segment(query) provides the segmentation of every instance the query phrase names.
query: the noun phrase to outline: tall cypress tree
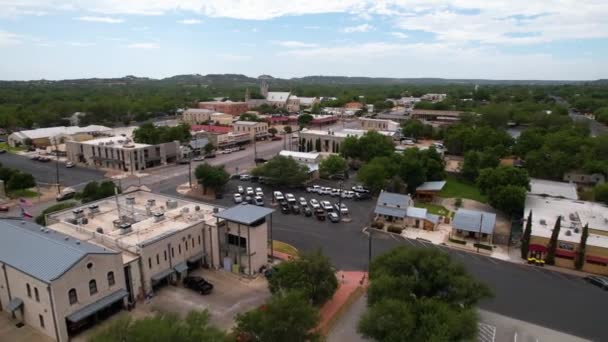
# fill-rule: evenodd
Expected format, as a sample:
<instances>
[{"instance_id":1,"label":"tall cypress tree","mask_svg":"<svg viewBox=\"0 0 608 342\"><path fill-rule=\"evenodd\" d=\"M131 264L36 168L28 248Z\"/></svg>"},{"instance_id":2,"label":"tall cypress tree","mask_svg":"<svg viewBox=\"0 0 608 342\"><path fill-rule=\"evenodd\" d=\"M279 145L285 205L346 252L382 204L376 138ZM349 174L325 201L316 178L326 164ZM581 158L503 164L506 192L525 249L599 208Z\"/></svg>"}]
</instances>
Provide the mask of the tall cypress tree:
<instances>
[{"instance_id":1,"label":"tall cypress tree","mask_svg":"<svg viewBox=\"0 0 608 342\"><path fill-rule=\"evenodd\" d=\"M521 244L521 258L525 260L528 256L530 240L531 236L532 218L532 212L531 210L527 219L526 226L522 237Z\"/></svg>"},{"instance_id":2,"label":"tall cypress tree","mask_svg":"<svg viewBox=\"0 0 608 342\"><path fill-rule=\"evenodd\" d=\"M585 261L586 248L586 244L588 236L588 224L586 224L583 229L581 235L581 239L579 245L575 262L575 268L579 270L583 267Z\"/></svg>"},{"instance_id":3,"label":"tall cypress tree","mask_svg":"<svg viewBox=\"0 0 608 342\"><path fill-rule=\"evenodd\" d=\"M545 259L546 264L553 265L555 262L555 254L557 247L558 238L560 229L561 229L561 216L559 216L555 224L547 249L547 255Z\"/></svg>"}]
</instances>

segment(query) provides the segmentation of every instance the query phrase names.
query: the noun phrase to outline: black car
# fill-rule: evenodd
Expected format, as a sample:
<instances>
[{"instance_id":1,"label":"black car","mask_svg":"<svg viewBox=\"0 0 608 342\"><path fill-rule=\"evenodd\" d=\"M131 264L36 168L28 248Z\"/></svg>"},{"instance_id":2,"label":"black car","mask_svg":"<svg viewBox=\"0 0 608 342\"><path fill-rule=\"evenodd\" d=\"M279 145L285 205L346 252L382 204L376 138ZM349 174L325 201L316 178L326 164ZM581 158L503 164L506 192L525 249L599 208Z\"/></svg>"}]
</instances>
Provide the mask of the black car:
<instances>
[{"instance_id":1,"label":"black car","mask_svg":"<svg viewBox=\"0 0 608 342\"><path fill-rule=\"evenodd\" d=\"M355 192L354 199L358 201L361 200L366 200L371 198L371 196L369 192Z\"/></svg>"},{"instance_id":2,"label":"black car","mask_svg":"<svg viewBox=\"0 0 608 342\"><path fill-rule=\"evenodd\" d=\"M291 211L290 207L285 203L286 204L281 204L281 212L284 214L289 214Z\"/></svg>"},{"instance_id":3,"label":"black car","mask_svg":"<svg viewBox=\"0 0 608 342\"><path fill-rule=\"evenodd\" d=\"M0 154L3 154L7 152L8 151L4 149L0 149Z\"/></svg>"},{"instance_id":4,"label":"black car","mask_svg":"<svg viewBox=\"0 0 608 342\"><path fill-rule=\"evenodd\" d=\"M304 208L303 206L303 211L305 216L309 217L312 216L312 209L311 211L310 207L306 206Z\"/></svg>"},{"instance_id":5,"label":"black car","mask_svg":"<svg viewBox=\"0 0 608 342\"><path fill-rule=\"evenodd\" d=\"M325 221L326 219L325 211L323 209L319 208L315 210L315 217L320 221Z\"/></svg>"},{"instance_id":6,"label":"black car","mask_svg":"<svg viewBox=\"0 0 608 342\"><path fill-rule=\"evenodd\" d=\"M608 277L596 276L591 275L589 276L584 277L584 280L588 282L593 285L600 287L601 289L608 290Z\"/></svg>"},{"instance_id":7,"label":"black car","mask_svg":"<svg viewBox=\"0 0 608 342\"><path fill-rule=\"evenodd\" d=\"M183 281L184 286L197 292L203 295L206 295L211 293L213 289L213 284L207 282L204 278L196 276L187 276Z\"/></svg>"},{"instance_id":8,"label":"black car","mask_svg":"<svg viewBox=\"0 0 608 342\"><path fill-rule=\"evenodd\" d=\"M300 214L300 208L297 204L293 204L291 207L292 212L295 214Z\"/></svg>"}]
</instances>

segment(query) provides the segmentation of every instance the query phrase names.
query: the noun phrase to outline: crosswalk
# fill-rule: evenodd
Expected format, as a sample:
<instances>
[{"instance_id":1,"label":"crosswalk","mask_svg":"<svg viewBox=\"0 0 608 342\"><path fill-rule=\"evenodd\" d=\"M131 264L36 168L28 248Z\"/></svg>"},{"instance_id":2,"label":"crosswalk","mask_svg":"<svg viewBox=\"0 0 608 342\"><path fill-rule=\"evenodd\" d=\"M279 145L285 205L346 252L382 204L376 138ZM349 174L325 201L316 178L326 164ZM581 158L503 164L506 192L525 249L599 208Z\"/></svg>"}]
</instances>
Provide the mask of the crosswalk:
<instances>
[{"instance_id":1,"label":"crosswalk","mask_svg":"<svg viewBox=\"0 0 608 342\"><path fill-rule=\"evenodd\" d=\"M494 342L496 337L496 326L484 323L478 323L478 341L481 342Z\"/></svg>"}]
</instances>

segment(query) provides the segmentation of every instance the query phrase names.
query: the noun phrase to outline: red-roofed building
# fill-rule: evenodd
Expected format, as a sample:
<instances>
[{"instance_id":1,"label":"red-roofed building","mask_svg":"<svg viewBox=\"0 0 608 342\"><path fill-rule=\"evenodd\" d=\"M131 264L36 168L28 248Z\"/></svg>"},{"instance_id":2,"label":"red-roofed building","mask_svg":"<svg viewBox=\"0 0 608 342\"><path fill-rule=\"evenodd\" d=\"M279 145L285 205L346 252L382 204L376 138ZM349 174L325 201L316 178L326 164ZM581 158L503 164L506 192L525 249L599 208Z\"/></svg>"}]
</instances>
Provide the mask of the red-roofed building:
<instances>
[{"instance_id":1,"label":"red-roofed building","mask_svg":"<svg viewBox=\"0 0 608 342\"><path fill-rule=\"evenodd\" d=\"M351 109L361 109L363 108L363 104L359 102L349 102L344 105L344 108Z\"/></svg>"}]
</instances>

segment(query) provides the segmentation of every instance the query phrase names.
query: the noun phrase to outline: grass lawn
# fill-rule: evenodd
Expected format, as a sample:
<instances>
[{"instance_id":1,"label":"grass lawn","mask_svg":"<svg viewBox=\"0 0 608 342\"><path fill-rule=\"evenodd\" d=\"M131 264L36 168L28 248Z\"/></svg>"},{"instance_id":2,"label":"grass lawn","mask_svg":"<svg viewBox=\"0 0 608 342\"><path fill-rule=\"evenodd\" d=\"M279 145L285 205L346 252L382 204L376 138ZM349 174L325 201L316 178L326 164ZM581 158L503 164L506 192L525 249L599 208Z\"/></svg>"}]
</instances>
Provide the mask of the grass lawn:
<instances>
[{"instance_id":1,"label":"grass lawn","mask_svg":"<svg viewBox=\"0 0 608 342\"><path fill-rule=\"evenodd\" d=\"M475 184L465 182L451 175L446 178L447 183L443 189L439 194L439 196L447 198L464 198L473 200L484 203L487 203L487 197L481 194Z\"/></svg>"},{"instance_id":2,"label":"grass lawn","mask_svg":"<svg viewBox=\"0 0 608 342\"><path fill-rule=\"evenodd\" d=\"M429 213L446 217L451 216L451 212L446 208L440 205L435 204L431 203L417 202L416 204L415 202L415 207L423 208L427 209Z\"/></svg>"},{"instance_id":3,"label":"grass lawn","mask_svg":"<svg viewBox=\"0 0 608 342\"><path fill-rule=\"evenodd\" d=\"M289 244L280 241L274 240L273 241L273 249L279 252L287 254L293 256L297 256L298 254L298 250L293 246Z\"/></svg>"},{"instance_id":4,"label":"grass lawn","mask_svg":"<svg viewBox=\"0 0 608 342\"><path fill-rule=\"evenodd\" d=\"M15 198L25 197L26 198L32 198L37 196L38 194L37 192L32 190L26 189L22 189L20 190L10 191L9 194L10 197Z\"/></svg>"},{"instance_id":5,"label":"grass lawn","mask_svg":"<svg viewBox=\"0 0 608 342\"><path fill-rule=\"evenodd\" d=\"M0 149L3 149L9 152L13 152L24 151L24 148L18 147L13 147L8 144L9 143L4 142L0 142Z\"/></svg>"}]
</instances>

